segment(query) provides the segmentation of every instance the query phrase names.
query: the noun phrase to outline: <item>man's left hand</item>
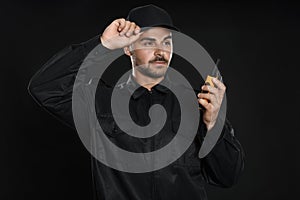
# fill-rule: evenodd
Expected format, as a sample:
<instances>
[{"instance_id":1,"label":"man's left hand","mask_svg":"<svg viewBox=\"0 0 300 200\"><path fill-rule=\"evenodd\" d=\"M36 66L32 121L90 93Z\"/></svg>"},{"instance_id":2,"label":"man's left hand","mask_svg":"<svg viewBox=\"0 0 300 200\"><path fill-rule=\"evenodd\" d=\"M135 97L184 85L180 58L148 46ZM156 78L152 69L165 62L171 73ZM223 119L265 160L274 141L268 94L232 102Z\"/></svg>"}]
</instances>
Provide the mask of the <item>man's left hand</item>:
<instances>
[{"instance_id":1,"label":"man's left hand","mask_svg":"<svg viewBox=\"0 0 300 200\"><path fill-rule=\"evenodd\" d=\"M212 80L215 86L207 85L203 85L201 89L202 89L203 92L199 93L198 96L198 102L204 107L203 120L206 126L208 131L215 125L218 115L222 102L225 92L226 88L224 84L222 82L215 78L212 79Z\"/></svg>"}]
</instances>

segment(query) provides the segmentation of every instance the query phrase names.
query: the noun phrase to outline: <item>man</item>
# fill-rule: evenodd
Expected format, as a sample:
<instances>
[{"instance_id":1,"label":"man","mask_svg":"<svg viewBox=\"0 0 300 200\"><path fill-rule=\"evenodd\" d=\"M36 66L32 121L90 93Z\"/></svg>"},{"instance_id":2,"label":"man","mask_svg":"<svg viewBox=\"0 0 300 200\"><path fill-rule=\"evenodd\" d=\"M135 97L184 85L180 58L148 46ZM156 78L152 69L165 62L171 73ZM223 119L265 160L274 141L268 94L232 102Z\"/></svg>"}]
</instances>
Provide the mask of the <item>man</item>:
<instances>
[{"instance_id":1,"label":"man","mask_svg":"<svg viewBox=\"0 0 300 200\"><path fill-rule=\"evenodd\" d=\"M100 57L116 50L123 49L126 55L130 57L132 65L132 72L127 81L116 86L110 85L104 80L100 79L95 98L95 106L97 119L107 137L116 145L129 152L142 153L152 152L163 147L172 141L176 134L182 121L181 116L182 110L171 89L179 86L182 96L185 96L185 86L177 85L168 78L167 73L173 51L172 30L178 30L173 24L169 14L164 10L152 4L135 8L130 11L127 19L116 19L107 27L101 35L79 45L73 45L61 51L45 64L32 78L29 85L29 92L40 105L58 118L72 127L76 127L76 119L74 124L72 109L72 93L77 90L76 77L86 71L79 69L85 58L95 47L100 46L96 52ZM99 140L93 140L96 153L92 155L92 168L95 199L104 200L142 200L159 199L163 200L190 199L207 199L204 187L206 183L222 187L230 187L236 183L244 167L244 152L239 142L233 134L233 129L227 119L217 143L209 154L203 158L199 158L198 154L206 133L213 129L216 123L225 91L225 85L220 81L214 78L215 87L208 85L202 87L203 92L194 94L198 97L198 102L204 109L196 111L201 113L196 135L191 144L182 156L162 168L135 173L117 169L104 164L97 156L98 154L109 155L107 159L112 159L110 156L117 160L119 155L110 154L98 144ZM158 117L149 116L149 109L156 104L163 105L167 118L159 133L149 136L143 131L138 132L142 137L127 135L133 130L126 132L121 129L115 121L110 101L114 88L124 96L130 98L129 105L130 118L139 126L147 126ZM121 108L126 106L121 99L117 104L118 118L124 114ZM88 129L91 133L96 129L93 122L88 122ZM89 86L94 79L82 80L83 84ZM81 117L90 119L91 116L89 112L85 117L82 113ZM177 152L176 148L171 150L170 157ZM149 161L149 165L155 165L155 158ZM86 105L84 100L82 106ZM97 132L93 136L98 136Z\"/></svg>"}]
</instances>

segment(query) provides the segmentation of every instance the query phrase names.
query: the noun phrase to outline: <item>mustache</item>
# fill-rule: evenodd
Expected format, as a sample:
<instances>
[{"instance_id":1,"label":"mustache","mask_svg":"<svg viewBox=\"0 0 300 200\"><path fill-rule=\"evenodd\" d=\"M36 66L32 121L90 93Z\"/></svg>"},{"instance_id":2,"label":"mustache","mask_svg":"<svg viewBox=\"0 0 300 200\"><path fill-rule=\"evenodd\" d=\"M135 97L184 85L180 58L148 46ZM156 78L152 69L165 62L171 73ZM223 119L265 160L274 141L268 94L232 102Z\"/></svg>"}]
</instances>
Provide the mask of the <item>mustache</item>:
<instances>
[{"instance_id":1,"label":"mustache","mask_svg":"<svg viewBox=\"0 0 300 200\"><path fill-rule=\"evenodd\" d=\"M157 61L164 62L168 62L167 58L166 60L163 56L161 57L156 57L148 62L152 63Z\"/></svg>"}]
</instances>

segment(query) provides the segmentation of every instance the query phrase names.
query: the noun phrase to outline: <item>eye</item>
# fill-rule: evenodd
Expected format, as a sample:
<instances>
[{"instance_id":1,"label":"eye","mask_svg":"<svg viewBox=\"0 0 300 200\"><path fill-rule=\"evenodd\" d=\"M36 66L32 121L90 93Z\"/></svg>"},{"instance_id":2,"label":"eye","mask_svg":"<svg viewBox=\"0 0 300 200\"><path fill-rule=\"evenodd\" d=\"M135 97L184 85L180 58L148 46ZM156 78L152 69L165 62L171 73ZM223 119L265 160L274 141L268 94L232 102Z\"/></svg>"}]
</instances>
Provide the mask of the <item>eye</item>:
<instances>
[{"instance_id":1,"label":"eye","mask_svg":"<svg viewBox=\"0 0 300 200\"><path fill-rule=\"evenodd\" d=\"M171 46L172 42L171 44L171 41L166 41L162 44L165 46Z\"/></svg>"},{"instance_id":2,"label":"eye","mask_svg":"<svg viewBox=\"0 0 300 200\"><path fill-rule=\"evenodd\" d=\"M155 43L150 41L146 42L145 43L144 41L143 46L146 46L151 47L155 45Z\"/></svg>"}]
</instances>

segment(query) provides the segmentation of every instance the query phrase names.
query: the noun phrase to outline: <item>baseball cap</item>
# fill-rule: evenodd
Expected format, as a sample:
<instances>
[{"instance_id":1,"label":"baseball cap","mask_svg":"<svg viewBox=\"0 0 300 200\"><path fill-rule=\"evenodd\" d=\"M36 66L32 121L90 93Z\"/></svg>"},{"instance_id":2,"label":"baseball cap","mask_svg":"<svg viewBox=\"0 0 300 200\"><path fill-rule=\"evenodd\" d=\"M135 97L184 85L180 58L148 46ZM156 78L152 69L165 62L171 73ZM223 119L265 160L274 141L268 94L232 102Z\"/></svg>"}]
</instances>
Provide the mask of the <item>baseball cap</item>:
<instances>
[{"instance_id":1,"label":"baseball cap","mask_svg":"<svg viewBox=\"0 0 300 200\"><path fill-rule=\"evenodd\" d=\"M135 23L142 28L151 27L164 27L173 30L179 31L179 29L175 26L174 26L171 18L169 14L163 9L155 5L151 4L147 5L136 7L130 10L128 15L126 19Z\"/></svg>"}]
</instances>

